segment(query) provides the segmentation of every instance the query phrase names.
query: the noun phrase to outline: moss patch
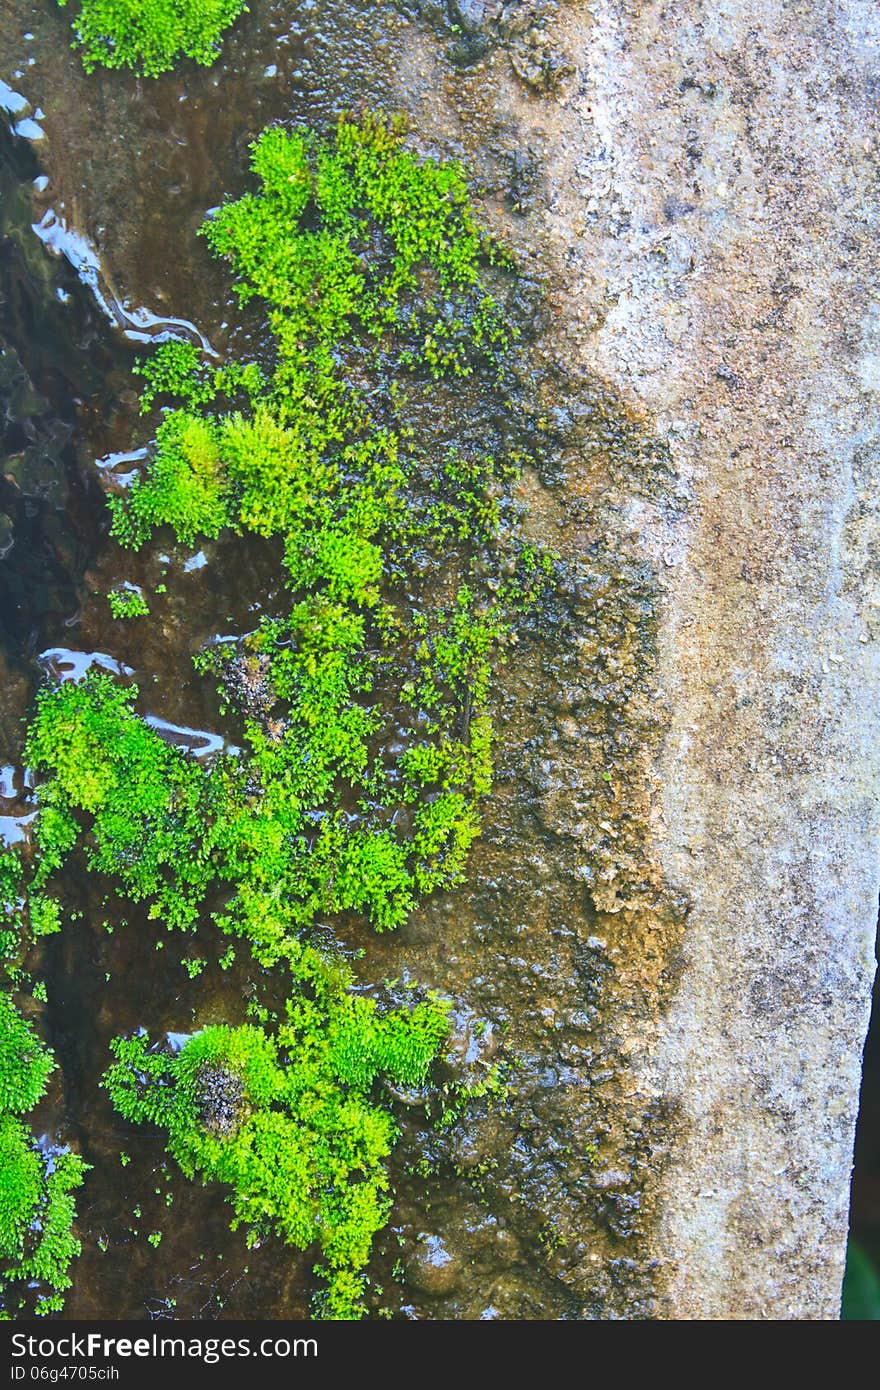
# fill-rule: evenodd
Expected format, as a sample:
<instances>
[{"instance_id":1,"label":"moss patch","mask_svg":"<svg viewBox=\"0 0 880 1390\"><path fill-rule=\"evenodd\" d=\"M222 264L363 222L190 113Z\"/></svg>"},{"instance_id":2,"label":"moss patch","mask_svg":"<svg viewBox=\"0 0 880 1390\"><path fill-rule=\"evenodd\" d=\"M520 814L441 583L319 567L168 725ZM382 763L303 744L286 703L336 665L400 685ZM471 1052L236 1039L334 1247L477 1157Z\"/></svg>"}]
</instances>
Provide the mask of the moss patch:
<instances>
[{"instance_id":1,"label":"moss patch","mask_svg":"<svg viewBox=\"0 0 880 1390\"><path fill-rule=\"evenodd\" d=\"M214 62L219 53L222 34L247 8L243 0L78 0L73 24L77 45L81 50L85 68L89 73L99 66L115 69L128 68L145 76L156 76L169 69L181 58L188 58L206 67ZM58 0L59 5L66 6L69 0Z\"/></svg>"},{"instance_id":2,"label":"moss patch","mask_svg":"<svg viewBox=\"0 0 880 1390\"><path fill-rule=\"evenodd\" d=\"M145 1036L115 1040L116 1062L105 1078L115 1106L130 1121L149 1121L167 1128L169 1151L187 1175L229 1184L235 1225L246 1224L251 1241L268 1232L301 1250L318 1244L327 1285L317 1305L322 1316L347 1320L362 1315L363 1273L376 1232L385 1225L390 1207L386 1163L398 1130L387 1108L374 1097L378 1077L410 1085L424 1081L436 1051L447 1035L446 1006L433 1000L380 1016L373 1002L349 994L347 979L341 978L290 1004L284 1021L273 1034L254 1026L208 1028L191 1038L177 1055L152 1050Z\"/></svg>"},{"instance_id":3,"label":"moss patch","mask_svg":"<svg viewBox=\"0 0 880 1390\"><path fill-rule=\"evenodd\" d=\"M506 254L479 228L461 168L413 153L399 124L373 116L341 120L331 138L272 127L252 147L257 190L223 206L204 230L212 248L231 262L240 298L264 304L273 350L258 362L206 363L189 343L168 342L142 367L144 408L160 410L149 466L127 494L110 498L114 536L136 550L165 527L187 545L231 532L272 540L283 558L283 595L249 633L211 644L195 658L243 727L244 752L203 763L168 743L137 713L138 692L101 672L40 692L28 737L27 761L44 776L39 791L37 892L81 835L87 863L169 928L190 930L209 914L224 933L245 939L259 964L288 970L292 994L283 1019L202 1031L175 1056L150 1049L144 1038L117 1039L107 1086L124 1116L162 1124L183 1171L229 1184L236 1222L322 1252L323 1316L356 1317L373 1236L388 1218L387 1160L398 1131L380 1085L422 1085L448 1034L447 1006L435 998L392 1010L360 996L327 928L334 916L361 917L381 932L400 926L423 897L461 882L492 774L489 690L494 670L516 638L516 622L547 584L552 562L520 539L506 490L523 460L514 445L500 459L410 426L408 400L474 377L499 392L513 339L503 301L513 279Z\"/></svg>"},{"instance_id":4,"label":"moss patch","mask_svg":"<svg viewBox=\"0 0 880 1390\"><path fill-rule=\"evenodd\" d=\"M76 1212L72 1192L81 1185L86 1167L77 1155L63 1151L48 1159L41 1151L22 1116L31 1111L43 1095L54 1064L53 1055L17 1010L10 992L0 991L0 1301L7 1308L15 1304L28 1282L35 1281L40 1285L35 1310L43 1314L61 1309L64 1290L70 1286L69 1265L81 1248L71 1229Z\"/></svg>"}]
</instances>

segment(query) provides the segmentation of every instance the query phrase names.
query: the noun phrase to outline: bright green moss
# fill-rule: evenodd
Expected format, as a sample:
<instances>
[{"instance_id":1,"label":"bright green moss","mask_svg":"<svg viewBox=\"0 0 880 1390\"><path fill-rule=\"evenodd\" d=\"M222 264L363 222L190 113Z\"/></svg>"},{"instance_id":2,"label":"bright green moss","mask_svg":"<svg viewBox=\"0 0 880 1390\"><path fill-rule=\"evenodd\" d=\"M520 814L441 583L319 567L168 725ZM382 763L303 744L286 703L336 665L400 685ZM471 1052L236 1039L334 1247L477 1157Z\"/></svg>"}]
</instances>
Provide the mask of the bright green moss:
<instances>
[{"instance_id":1,"label":"bright green moss","mask_svg":"<svg viewBox=\"0 0 880 1390\"><path fill-rule=\"evenodd\" d=\"M138 548L159 524L166 523L172 526L181 540L189 544L198 536L215 537L228 524L229 518L224 498L226 484L221 475L217 433L214 423L182 410L173 412L159 426L149 484L135 482L126 507L116 498L110 500L115 535L125 543Z\"/></svg>"},{"instance_id":2,"label":"bright green moss","mask_svg":"<svg viewBox=\"0 0 880 1390\"><path fill-rule=\"evenodd\" d=\"M140 588L133 585L122 585L108 593L108 603L114 619L127 619L149 615L149 606Z\"/></svg>"},{"instance_id":3,"label":"bright green moss","mask_svg":"<svg viewBox=\"0 0 880 1390\"><path fill-rule=\"evenodd\" d=\"M86 1166L76 1154L60 1152L47 1161L37 1149L25 1125L8 1114L0 1114L0 1297L8 1308L17 1288L30 1281L38 1281L41 1286L35 1309L39 1315L61 1310L64 1292L72 1283L68 1268L82 1247L71 1230L75 1217L74 1191L82 1184Z\"/></svg>"},{"instance_id":4,"label":"bright green moss","mask_svg":"<svg viewBox=\"0 0 880 1390\"><path fill-rule=\"evenodd\" d=\"M0 1112L20 1114L31 1110L44 1093L47 1079L54 1065L51 1054L24 1019L19 1015L8 994L0 992Z\"/></svg>"},{"instance_id":5,"label":"bright green moss","mask_svg":"<svg viewBox=\"0 0 880 1390\"><path fill-rule=\"evenodd\" d=\"M232 263L240 298L262 300L275 346L272 371L248 362L210 367L190 344L165 343L141 369L144 407L164 406L148 469L123 498L111 498L114 537L139 549L163 526L187 544L233 531L277 541L288 597L248 635L225 640L197 655L196 668L214 679L244 728L244 752L202 763L167 743L136 712L137 693L100 672L40 693L27 742L27 761L40 772L38 891L81 835L88 865L170 927L190 928L210 906L220 931L246 940L260 965L286 967L293 983L288 1020L271 1035L255 1028L204 1030L175 1057L149 1051L145 1039L118 1040L107 1085L125 1117L162 1124L184 1172L229 1184L236 1220L295 1244L321 1246L325 1316L356 1317L371 1243L390 1209L386 1162L397 1131L378 1088L382 1079L420 1086L447 1033L445 1010L433 1001L385 1015L353 992L353 976L319 932L337 914L356 914L384 932L402 924L422 897L462 881L492 777L489 690L521 611L536 602L550 565L518 540L504 490L520 460L457 450L412 429L405 417L406 391L479 374L495 390L512 335L502 309L507 259L479 228L461 169L412 154L396 124L374 117L341 121L332 139L273 127L253 147L257 191L224 205L205 231L213 248ZM205 1115L204 1077L219 1077L236 1118L228 1130Z\"/></svg>"},{"instance_id":6,"label":"bright green moss","mask_svg":"<svg viewBox=\"0 0 880 1390\"><path fill-rule=\"evenodd\" d=\"M205 660L221 675L244 656L265 661L265 718L247 724L251 761L243 784L262 789L243 806L228 781L224 854L233 856L234 872L218 866L220 876L284 883L300 926L322 913L353 909L384 930L402 923L420 894L461 881L467 848L479 830L478 799L489 789L491 727L486 707L492 670L510 637L513 613L531 600L547 576L525 547L510 546L500 575L498 484L516 465L445 449L439 460L417 448L395 409L397 376L491 374L512 337L498 301L484 286L486 271L506 258L478 227L460 167L414 156L395 124L370 116L360 122L342 119L331 141L305 131L268 130L255 144L252 159L260 190L224 206L204 230L215 250L230 258L242 300L259 296L267 305L278 356L271 378L250 364L211 371L190 344L166 343L143 369L146 403L170 394L183 402L160 423L150 468L124 498L111 498L115 536L137 548L163 523L188 544L230 528L281 539L292 602L289 618L265 620L248 639ZM426 553L459 577L458 596L450 609L432 606L418 573ZM411 708L402 752L390 755L389 702ZM424 800L408 834L398 829L395 804ZM366 362L386 388L384 399L362 380ZM450 750L438 779L430 748Z\"/></svg>"},{"instance_id":7,"label":"bright green moss","mask_svg":"<svg viewBox=\"0 0 880 1390\"><path fill-rule=\"evenodd\" d=\"M23 1255L24 1241L40 1197L42 1185L42 1172L39 1157L32 1146L27 1129L11 1115L5 1114L0 1117L0 1254L4 1262L20 1261Z\"/></svg>"},{"instance_id":8,"label":"bright green moss","mask_svg":"<svg viewBox=\"0 0 880 1390\"><path fill-rule=\"evenodd\" d=\"M17 1011L10 995L0 990L0 1299L6 1307L26 1282L37 1280L41 1286L36 1305L37 1313L56 1311L62 1306L64 1290L70 1285L69 1265L81 1248L71 1229L76 1214L72 1192L81 1184L85 1166L77 1155L61 1152L48 1159L40 1153L27 1127L19 1117L32 1109L45 1092L47 1079L55 1064L51 1053Z\"/></svg>"},{"instance_id":9,"label":"bright green moss","mask_svg":"<svg viewBox=\"0 0 880 1390\"><path fill-rule=\"evenodd\" d=\"M211 875L208 837L213 819L212 787L203 768L171 746L131 711L138 690L119 688L108 675L100 673L79 684L70 682L40 692L28 737L28 756L36 766L52 774L39 792L43 811L62 815L74 809L94 816L88 855L91 866L101 872L117 876L134 900L153 899L155 916L161 913L168 926L189 926L195 918Z\"/></svg>"},{"instance_id":10,"label":"bright green moss","mask_svg":"<svg viewBox=\"0 0 880 1390\"><path fill-rule=\"evenodd\" d=\"M229 1185L235 1225L246 1224L251 1241L270 1233L301 1250L318 1244L327 1285L322 1312L342 1319L362 1316L363 1273L376 1232L384 1226L389 1210L387 1162L397 1132L392 1117L376 1099L375 1084L380 1077L406 1085L419 1085L448 1030L445 1005L432 1001L380 1016L373 1002L333 988L290 1005L287 1019L273 1036L254 1026L209 1028L193 1036L176 1055L153 1051L145 1035L113 1041L117 1061L104 1078L115 1106L128 1121L149 1121L168 1130L168 1149L187 1175Z\"/></svg>"},{"instance_id":11,"label":"bright green moss","mask_svg":"<svg viewBox=\"0 0 880 1390\"><path fill-rule=\"evenodd\" d=\"M16 850L0 845L0 961L9 962L14 956L19 946L24 904L22 893L22 868L19 855Z\"/></svg>"},{"instance_id":12,"label":"bright green moss","mask_svg":"<svg viewBox=\"0 0 880 1390\"><path fill-rule=\"evenodd\" d=\"M29 876L19 851L0 847L0 939L2 946L0 996L0 1308L8 1315L27 1285L39 1285L35 1309L40 1314L59 1310L70 1282L69 1265L81 1248L72 1231L75 1209L72 1193L82 1182L85 1166L76 1155L62 1152L47 1156L39 1150L25 1119L42 1098L55 1063L54 1055L16 1008L10 987L20 979L22 958L35 939L59 930L60 904L40 890L46 873ZM69 843L57 828L49 815L44 828L48 852L47 871L51 869L58 843ZM33 998L44 1003L47 996L44 982L37 980L32 987Z\"/></svg>"},{"instance_id":13,"label":"bright green moss","mask_svg":"<svg viewBox=\"0 0 880 1390\"><path fill-rule=\"evenodd\" d=\"M242 301L259 296L269 305L281 355L279 382L295 408L305 387L316 401L344 411L350 390L333 353L349 333L362 332L392 348L401 363L426 366L432 375L471 375L477 364L507 347L512 335L498 301L482 287L486 265L507 262L504 252L478 227L462 168L456 163L417 158L403 145L401 124L374 115L358 121L341 119L333 140L323 141L310 132L271 128L255 142L252 162L261 190L224 206L204 230L212 246L233 263ZM397 336L393 346L386 338L390 330Z\"/></svg>"},{"instance_id":14,"label":"bright green moss","mask_svg":"<svg viewBox=\"0 0 880 1390\"><path fill-rule=\"evenodd\" d=\"M30 925L34 938L53 934L59 931L61 927L61 906L57 900L48 895L33 893L30 897Z\"/></svg>"},{"instance_id":15,"label":"bright green moss","mask_svg":"<svg viewBox=\"0 0 880 1390\"><path fill-rule=\"evenodd\" d=\"M140 74L156 76L172 67L179 58L189 58L202 65L210 65L219 55L221 35L247 7L243 0L78 0L74 0L77 12L73 23L77 46L81 49L85 68L89 73L99 66L115 69L129 68ZM69 0L58 0L59 5L65 6Z\"/></svg>"}]
</instances>

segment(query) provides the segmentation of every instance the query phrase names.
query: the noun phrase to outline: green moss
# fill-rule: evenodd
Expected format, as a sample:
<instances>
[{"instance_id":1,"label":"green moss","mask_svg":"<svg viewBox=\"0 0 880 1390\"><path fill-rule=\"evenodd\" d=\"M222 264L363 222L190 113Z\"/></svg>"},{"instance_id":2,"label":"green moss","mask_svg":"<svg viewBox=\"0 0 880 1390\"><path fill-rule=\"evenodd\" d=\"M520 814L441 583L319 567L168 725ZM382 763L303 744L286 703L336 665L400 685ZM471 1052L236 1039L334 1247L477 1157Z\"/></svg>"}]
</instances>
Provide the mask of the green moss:
<instances>
[{"instance_id":1,"label":"green moss","mask_svg":"<svg viewBox=\"0 0 880 1390\"><path fill-rule=\"evenodd\" d=\"M19 853L14 849L0 845L0 961L7 963L7 968L12 963L19 948L25 901L22 895L22 867Z\"/></svg>"},{"instance_id":2,"label":"green moss","mask_svg":"<svg viewBox=\"0 0 880 1390\"><path fill-rule=\"evenodd\" d=\"M125 584L107 593L108 603L114 619L127 619L149 615L149 606L140 588L136 586Z\"/></svg>"},{"instance_id":3,"label":"green moss","mask_svg":"<svg viewBox=\"0 0 880 1390\"><path fill-rule=\"evenodd\" d=\"M155 915L162 914L168 926L189 926L194 920L211 875L205 836L213 820L210 783L202 766L178 753L131 711L137 690L120 688L104 673L77 684L70 682L40 692L28 737L28 756L36 766L53 774L40 790L42 828L44 814L69 815L71 809L90 813L94 817L88 857L93 868L118 877L134 900L153 898Z\"/></svg>"},{"instance_id":4,"label":"green moss","mask_svg":"<svg viewBox=\"0 0 880 1390\"><path fill-rule=\"evenodd\" d=\"M180 539L189 544L198 536L215 537L229 522L223 494L225 484L220 475L217 430L213 423L184 411L173 411L159 426L149 485L136 480L127 504L123 506L119 499L111 499L114 534L126 543L138 548L160 523L170 523Z\"/></svg>"},{"instance_id":5,"label":"green moss","mask_svg":"<svg viewBox=\"0 0 880 1390\"><path fill-rule=\"evenodd\" d=\"M45 860L32 872L18 848L0 847L0 1318L30 1299L25 1290L36 1288L35 1312L42 1314L58 1311L71 1281L68 1267L80 1248L72 1229L75 1217L74 1190L81 1185L86 1166L77 1155L64 1152L44 1153L37 1145L26 1118L42 1098L56 1061L51 1051L16 1008L12 991L31 979L23 971L23 961L36 940L60 929L60 904L43 891L44 883L70 846L71 816L47 809L45 818L38 818L38 837L45 847ZM32 997L43 1004L48 999L45 984L39 979L31 985Z\"/></svg>"},{"instance_id":6,"label":"green moss","mask_svg":"<svg viewBox=\"0 0 880 1390\"><path fill-rule=\"evenodd\" d=\"M183 56L207 67L219 55L221 35L247 7L243 0L77 0L76 13L73 26L86 70L91 73L98 65L113 69L129 68L140 74L156 76L172 67ZM58 0L59 5L65 6L69 0Z\"/></svg>"},{"instance_id":7,"label":"green moss","mask_svg":"<svg viewBox=\"0 0 880 1390\"><path fill-rule=\"evenodd\" d=\"M227 778L222 877L285 884L297 927L326 912L358 910L382 930L400 925L420 895L461 881L468 846L479 831L478 799L489 790L491 726L486 708L491 674L512 634L512 618L546 582L546 565L513 541L502 563L497 485L515 472L517 460L420 451L396 409L399 377L498 373L498 358L513 340L499 301L482 282L507 259L478 226L460 167L414 156L395 123L371 116L360 122L342 119L332 139L272 127L253 146L259 190L224 206L204 230L213 247L232 262L241 299L262 298L275 339L277 361L271 377L251 363L211 370L190 344L165 343L143 369L147 405L172 394L180 403L159 424L150 468L124 498L111 498L114 534L124 544L139 548L164 523L188 544L230 529L281 539L292 604L288 617L266 620L240 646L216 649L200 663L222 676L243 655L264 664L268 718L246 724L251 763L241 785L263 789L243 805ZM432 607L420 575L426 553L460 580L454 605ZM404 745L389 716L393 704L409 709ZM406 835L395 805L423 801Z\"/></svg>"},{"instance_id":8,"label":"green moss","mask_svg":"<svg viewBox=\"0 0 880 1390\"><path fill-rule=\"evenodd\" d=\"M144 408L162 407L149 467L124 498L111 499L114 536L136 550L164 526L187 544L229 532L273 538L283 558L286 598L249 634L208 648L195 661L242 720L244 752L202 763L164 741L136 712L138 693L101 672L40 692L27 743L27 762L41 773L36 890L41 890L82 831L86 862L170 928L193 928L208 907L222 932L245 940L262 966L283 965L291 974L290 1018L271 1035L258 1028L205 1030L175 1057L149 1051L144 1039L119 1040L107 1085L124 1115L165 1125L171 1150L186 1172L229 1184L236 1219L302 1247L319 1242L327 1281L324 1316L355 1316L372 1237L388 1215L386 1160L397 1131L377 1089L381 1078L420 1085L446 1034L445 1011L435 1003L385 1015L354 993L350 970L326 943L328 918L355 913L383 932L399 926L423 897L461 881L492 778L489 688L522 612L546 585L550 562L520 542L504 492L521 459L458 450L407 423L406 393L478 374L495 391L514 335L504 319L507 258L479 228L461 168L413 154L396 123L342 119L331 139L273 127L253 147L257 191L224 205L205 231L211 246L231 262L241 300L261 299L275 344L272 369L245 362L213 368L189 344L165 343L142 368ZM242 1097L240 1123L224 1134L204 1122L195 1088L205 1069L231 1076Z\"/></svg>"},{"instance_id":9,"label":"green moss","mask_svg":"<svg viewBox=\"0 0 880 1390\"><path fill-rule=\"evenodd\" d=\"M76 1214L72 1192L81 1184L86 1165L72 1153L59 1153L48 1159L39 1151L27 1127L18 1116L30 1111L43 1095L54 1061L51 1053L17 1011L10 996L0 990L0 1298L7 1307L23 1283L37 1280L41 1286L36 1307L38 1313L57 1311L62 1306L64 1290L70 1285L69 1265L81 1248L71 1229Z\"/></svg>"},{"instance_id":10,"label":"green moss","mask_svg":"<svg viewBox=\"0 0 880 1390\"><path fill-rule=\"evenodd\" d=\"M31 1110L44 1093L48 1076L54 1065L52 1056L23 1018L18 1014L10 997L0 992L0 1112L19 1114Z\"/></svg>"},{"instance_id":11,"label":"green moss","mask_svg":"<svg viewBox=\"0 0 880 1390\"><path fill-rule=\"evenodd\" d=\"M498 301L481 285L485 270L505 259L477 227L460 169L411 154L396 126L370 117L362 124L342 119L332 140L272 128L256 142L252 160L262 188L222 208L207 230L211 243L234 263L241 297L266 299L278 353L272 376L248 363L210 370L190 344L166 343L142 370L148 404L173 392L183 403L161 419L149 469L124 498L111 498L114 532L122 543L138 548L163 524L188 544L230 529L281 538L291 604L287 616L263 620L251 636L204 654L200 667L218 673L230 704L237 702L231 668L249 661L266 677L262 718L245 708L247 757L205 769L167 745L134 714L135 690L122 691L103 674L41 694L27 756L50 777L40 792L44 815L84 811L94 818L88 858L93 867L114 876L169 925L190 926L215 879L235 889L219 919L225 930L249 936L262 956L290 955L300 930L328 913L357 911L382 930L400 925L421 895L460 882L491 777L491 724L486 704L492 672L512 634L513 620L546 581L546 566L526 547L499 543L496 486L516 465L444 449L439 460L417 448L397 413L395 381L420 362L423 375L497 373L497 353L511 340ZM421 574L426 553L459 582L452 606L433 606ZM440 363L423 345L443 338L447 321L455 323L455 345ZM387 394L354 386L368 361Z\"/></svg>"},{"instance_id":12,"label":"green moss","mask_svg":"<svg viewBox=\"0 0 880 1390\"><path fill-rule=\"evenodd\" d=\"M229 1186L235 1226L245 1224L251 1241L271 1233L300 1250L319 1245L326 1284L320 1307L324 1316L355 1318L362 1315L363 1269L369 1258L373 1238L386 1222L389 1208L387 1160L396 1136L396 1125L375 1091L379 1078L410 1085L421 1083L448 1030L445 1005L435 999L381 1016L372 1001L353 996L340 984L290 1004L287 1018L274 1035L254 1026L208 1028L192 1037L176 1055L154 1051L144 1035L113 1041L117 1061L104 1080L116 1108L129 1121L149 1121L168 1130L168 1149L186 1174Z\"/></svg>"}]
</instances>

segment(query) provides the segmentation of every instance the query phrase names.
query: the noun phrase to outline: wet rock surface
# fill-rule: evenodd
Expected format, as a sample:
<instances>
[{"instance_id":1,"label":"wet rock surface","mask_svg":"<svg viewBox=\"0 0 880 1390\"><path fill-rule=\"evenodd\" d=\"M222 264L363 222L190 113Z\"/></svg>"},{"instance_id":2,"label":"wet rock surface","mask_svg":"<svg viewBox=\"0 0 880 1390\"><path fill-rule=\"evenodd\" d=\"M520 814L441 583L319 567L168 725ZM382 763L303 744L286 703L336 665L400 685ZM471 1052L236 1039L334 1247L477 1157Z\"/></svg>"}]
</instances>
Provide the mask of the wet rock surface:
<instances>
[{"instance_id":1,"label":"wet rock surface","mask_svg":"<svg viewBox=\"0 0 880 1390\"><path fill-rule=\"evenodd\" d=\"M28 187L15 224L29 263L17 282L52 300L53 246L81 270L64 291L111 332L115 364L75 333L77 366L52 409L63 440L31 489L41 505L76 517L57 459L75 447L81 478L124 478L145 435L124 370L136 345L176 321L223 352L253 351L261 323L235 308L226 275L194 233L209 207L247 185L247 141L272 118L330 122L341 107L374 104L408 111L420 147L467 158L491 220L520 258L526 343L521 388L537 463L521 480L530 533L559 553L558 589L497 679L497 779L466 887L429 903L393 940L343 927L366 981L406 977L440 988L457 1002L452 1069L506 1061L509 1093L439 1130L403 1095L394 1216L376 1251L377 1307L405 1318L836 1316L852 1137L877 899L876 635L867 591L877 578L876 324L862 287L876 282L876 134L870 87L877 17L856 4L632 5L382 7L252 0L214 68L144 82L116 73L84 78L56 8L17 0L0 13L1 73L50 182ZM191 979L137 912L111 934L102 892L77 879L67 889L85 919L50 945L48 1027L64 1071L55 1119L94 1165L80 1208L83 1246L67 1316L303 1316L309 1288L308 1264L269 1242L249 1254L218 1192L193 1187L165 1167L159 1136L129 1135L95 1086L114 1032L241 1021L251 993L242 961L220 973L210 932L186 946L212 963ZM64 568L64 600L33 599L48 637L4 646L19 676L6 687L3 728L16 729L49 644L111 655L138 675L149 712L182 730L235 736L189 658L217 633L248 630L278 580L272 551L223 540L195 558L179 546L131 557L92 540ZM10 412L44 420L45 378L22 358L30 324L6 313ZM151 595L151 619L111 624L104 595L123 578ZM259 670L238 670L262 710ZM156 1250L142 1236L166 1223ZM83 515L101 516L97 489Z\"/></svg>"},{"instance_id":2,"label":"wet rock surface","mask_svg":"<svg viewBox=\"0 0 880 1390\"><path fill-rule=\"evenodd\" d=\"M438 1235L422 1234L416 1249L410 1257L406 1266L407 1282L422 1293L434 1296L448 1295L454 1291L461 1275L459 1263Z\"/></svg>"}]
</instances>

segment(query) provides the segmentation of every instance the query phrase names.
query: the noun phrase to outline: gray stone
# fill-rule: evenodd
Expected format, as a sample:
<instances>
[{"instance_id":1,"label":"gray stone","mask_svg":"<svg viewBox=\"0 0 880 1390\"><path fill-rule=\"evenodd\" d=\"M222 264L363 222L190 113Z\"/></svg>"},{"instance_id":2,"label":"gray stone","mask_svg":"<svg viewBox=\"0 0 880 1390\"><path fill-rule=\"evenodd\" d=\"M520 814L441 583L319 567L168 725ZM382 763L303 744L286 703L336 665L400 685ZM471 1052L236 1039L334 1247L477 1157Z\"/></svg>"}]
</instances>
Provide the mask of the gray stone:
<instances>
[{"instance_id":1,"label":"gray stone","mask_svg":"<svg viewBox=\"0 0 880 1390\"><path fill-rule=\"evenodd\" d=\"M569 352L654 422L693 501L674 526L643 510L634 519L666 592L660 611L658 686L670 717L654 772L654 847L666 880L690 899L678 985L632 1053L634 1080L677 1110L666 1168L657 1193L655 1252L663 1264L656 1312L665 1317L833 1318L838 1315L861 1053L868 1020L878 897L878 437L880 338L877 180L880 134L871 83L880 49L880 11L860 4L746 2L712 6L683 0L662 6L601 3L576 8L562 27L579 63L581 91L556 112L547 180L556 195L545 224L549 244L579 247L567 270ZM686 216L688 254L670 244L669 221ZM593 194L600 210L594 223L582 223L577 207Z\"/></svg>"}]
</instances>

